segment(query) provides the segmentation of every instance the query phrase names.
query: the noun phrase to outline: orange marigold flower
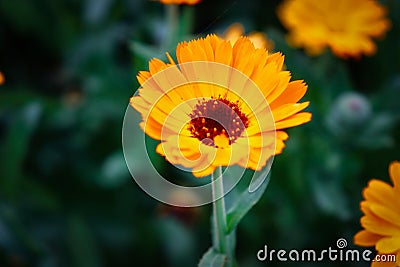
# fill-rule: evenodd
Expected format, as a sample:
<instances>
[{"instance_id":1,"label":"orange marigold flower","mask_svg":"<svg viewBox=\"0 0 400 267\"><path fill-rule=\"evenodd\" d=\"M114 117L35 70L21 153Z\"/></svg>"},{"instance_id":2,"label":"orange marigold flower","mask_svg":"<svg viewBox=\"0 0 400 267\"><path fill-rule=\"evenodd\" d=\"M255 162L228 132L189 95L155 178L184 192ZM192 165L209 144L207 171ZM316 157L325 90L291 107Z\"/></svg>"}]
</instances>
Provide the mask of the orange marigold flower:
<instances>
[{"instance_id":1,"label":"orange marigold flower","mask_svg":"<svg viewBox=\"0 0 400 267\"><path fill-rule=\"evenodd\" d=\"M0 85L4 83L5 82L5 78L2 72L0 72Z\"/></svg>"},{"instance_id":2,"label":"orange marigold flower","mask_svg":"<svg viewBox=\"0 0 400 267\"><path fill-rule=\"evenodd\" d=\"M265 49L270 51L274 48L274 44L272 40L268 39L267 35L265 33L259 32L251 32L251 33L246 36L253 42L253 43L256 48L265 48ZM228 27L224 33L224 38L232 43L232 45L242 36L246 33L245 32L243 25L239 23L235 23Z\"/></svg>"},{"instance_id":3,"label":"orange marigold flower","mask_svg":"<svg viewBox=\"0 0 400 267\"><path fill-rule=\"evenodd\" d=\"M169 64L157 59L150 60L149 71L140 71L137 77L141 87L137 96L132 97L130 103L142 116L141 127L148 136L161 141L156 150L171 163L190 169L196 177L208 176L219 166L237 165L255 170L261 170L273 155L281 153L288 135L283 129L303 124L311 120L311 113L300 112L308 106L310 102L296 103L306 94L307 86L300 80L290 82L291 76L290 72L281 70L285 59L281 53L270 54L264 49L256 49L251 41L246 37L239 38L233 45L228 41L213 35L188 42L180 43L176 50L177 66L168 54Z\"/></svg>"},{"instance_id":4,"label":"orange marigold flower","mask_svg":"<svg viewBox=\"0 0 400 267\"><path fill-rule=\"evenodd\" d=\"M282 23L288 30L288 42L295 47L304 47L307 53L314 55L321 54L327 46L339 57L346 58L350 57L357 58L363 54L367 55L371 55L375 53L377 48L372 38L382 37L390 27L391 23L386 17L386 9L376 1L372 0L326 0L322 1L306 0L286 0L278 9L278 15Z\"/></svg>"},{"instance_id":5,"label":"orange marigold flower","mask_svg":"<svg viewBox=\"0 0 400 267\"><path fill-rule=\"evenodd\" d=\"M389 172L393 185L392 186L382 181L374 179L369 182L368 186L364 189L363 194L365 200L360 203L361 210L364 214L360 221L363 229L354 236L354 243L361 246L374 246L379 254L396 255L396 261L386 262L381 262L375 261L370 265L374 267L381 266L400 266L400 201L399 197L400 193L400 162L396 161L390 164L389 168Z\"/></svg>"},{"instance_id":6,"label":"orange marigold flower","mask_svg":"<svg viewBox=\"0 0 400 267\"><path fill-rule=\"evenodd\" d=\"M201 2L201 0L160 0L161 3L166 4L182 4L193 5L197 4Z\"/></svg>"}]
</instances>

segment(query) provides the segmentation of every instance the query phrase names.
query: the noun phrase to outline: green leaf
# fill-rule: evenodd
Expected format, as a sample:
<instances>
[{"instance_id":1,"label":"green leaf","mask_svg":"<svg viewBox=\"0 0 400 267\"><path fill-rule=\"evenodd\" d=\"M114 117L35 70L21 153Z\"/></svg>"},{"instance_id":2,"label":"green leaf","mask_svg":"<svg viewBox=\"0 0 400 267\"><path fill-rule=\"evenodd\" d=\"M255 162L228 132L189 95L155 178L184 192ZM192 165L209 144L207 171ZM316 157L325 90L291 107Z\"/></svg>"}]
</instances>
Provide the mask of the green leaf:
<instances>
[{"instance_id":1,"label":"green leaf","mask_svg":"<svg viewBox=\"0 0 400 267\"><path fill-rule=\"evenodd\" d=\"M181 16L180 17L180 22L178 26L178 39L180 40L190 35L193 31L194 11L193 7L191 6L184 6L182 11L183 11Z\"/></svg>"},{"instance_id":2,"label":"green leaf","mask_svg":"<svg viewBox=\"0 0 400 267\"><path fill-rule=\"evenodd\" d=\"M160 219L157 223L163 247L163 249L168 260L169 266L180 267L193 266L197 261L196 244L193 232L184 224L180 221L170 216L166 216Z\"/></svg>"},{"instance_id":3,"label":"green leaf","mask_svg":"<svg viewBox=\"0 0 400 267\"><path fill-rule=\"evenodd\" d=\"M24 177L29 178L24 180L23 184L21 184L21 189L23 193L24 191L24 196L27 200L27 204L30 208L37 209L44 212L52 212L61 209L61 205L60 203L59 196L47 186L36 179L29 179L30 177Z\"/></svg>"},{"instance_id":4,"label":"green leaf","mask_svg":"<svg viewBox=\"0 0 400 267\"><path fill-rule=\"evenodd\" d=\"M114 188L120 186L127 181L131 179L124 159L122 151L118 150L106 158L101 168L101 172L100 177L96 178L96 182L102 186L106 188Z\"/></svg>"},{"instance_id":5,"label":"green leaf","mask_svg":"<svg viewBox=\"0 0 400 267\"><path fill-rule=\"evenodd\" d=\"M93 234L93 229L89 225L84 219L84 218L78 215L71 215L68 221L68 244L70 251L71 255L70 259L73 264L71 266L82 267L90 267L101 266L100 261L100 253L98 248L96 242L95 238Z\"/></svg>"},{"instance_id":6,"label":"green leaf","mask_svg":"<svg viewBox=\"0 0 400 267\"><path fill-rule=\"evenodd\" d=\"M6 132L0 152L1 161L0 162L0 177L2 177L1 184L1 190L10 197L15 197L15 195L20 188L20 183L23 179L22 166L28 153L29 143L42 113L42 108L41 104L37 102L32 103L27 105L15 114L14 118Z\"/></svg>"},{"instance_id":7,"label":"green leaf","mask_svg":"<svg viewBox=\"0 0 400 267\"><path fill-rule=\"evenodd\" d=\"M160 51L156 49L156 48L137 41L132 41L130 45L130 48L134 55L146 61L148 61L152 58L160 56ZM163 56L162 53L161 56Z\"/></svg>"},{"instance_id":8,"label":"green leaf","mask_svg":"<svg viewBox=\"0 0 400 267\"><path fill-rule=\"evenodd\" d=\"M312 182L311 183L314 197L316 203L322 211L328 214L334 215L343 220L348 220L351 216L351 211L349 208L348 197L343 190L338 177L334 176L323 178L321 174L314 170L309 176Z\"/></svg>"},{"instance_id":9,"label":"green leaf","mask_svg":"<svg viewBox=\"0 0 400 267\"><path fill-rule=\"evenodd\" d=\"M227 234L235 230L237 226L243 218L257 202L258 202L265 191L269 183L270 179L270 175L265 176L267 173L263 172L257 176L253 178L249 186L249 189L241 193L237 201L230 209L227 213Z\"/></svg>"},{"instance_id":10,"label":"green leaf","mask_svg":"<svg viewBox=\"0 0 400 267\"><path fill-rule=\"evenodd\" d=\"M254 192L261 187L264 183L265 181L268 185L269 181L269 175L268 175L272 165L273 159L269 159L266 165L260 173L256 172L257 173L254 173L253 177L248 187L249 194Z\"/></svg>"},{"instance_id":11,"label":"green leaf","mask_svg":"<svg viewBox=\"0 0 400 267\"><path fill-rule=\"evenodd\" d=\"M204 254L200 261L198 266L201 267L217 267L221 266L222 267L224 266L227 259L227 256L223 254L218 253L213 247L210 247L208 251Z\"/></svg>"},{"instance_id":12,"label":"green leaf","mask_svg":"<svg viewBox=\"0 0 400 267\"><path fill-rule=\"evenodd\" d=\"M0 221L2 229L6 236L10 234L13 238L8 240L12 241L12 245L16 241L25 249L33 254L38 255L43 255L47 248L43 243L37 239L33 233L28 229L23 221L21 214L13 207L15 206L10 206L5 203L0 203ZM7 238L5 238L3 242L7 242Z\"/></svg>"}]
</instances>

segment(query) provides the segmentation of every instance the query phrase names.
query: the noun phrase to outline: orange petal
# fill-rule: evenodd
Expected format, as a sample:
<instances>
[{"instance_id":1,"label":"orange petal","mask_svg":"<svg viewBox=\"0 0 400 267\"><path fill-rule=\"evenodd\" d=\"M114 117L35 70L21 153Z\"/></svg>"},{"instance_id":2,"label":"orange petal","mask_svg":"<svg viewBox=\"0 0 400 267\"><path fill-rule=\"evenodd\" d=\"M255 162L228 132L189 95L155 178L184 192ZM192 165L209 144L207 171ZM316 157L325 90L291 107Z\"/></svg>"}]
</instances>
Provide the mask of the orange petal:
<instances>
[{"instance_id":1,"label":"orange petal","mask_svg":"<svg viewBox=\"0 0 400 267\"><path fill-rule=\"evenodd\" d=\"M285 148L286 145L285 144L283 140L277 139L276 144L275 153L276 155L282 153L284 148Z\"/></svg>"},{"instance_id":2,"label":"orange petal","mask_svg":"<svg viewBox=\"0 0 400 267\"><path fill-rule=\"evenodd\" d=\"M362 226L368 231L377 234L381 235L386 236L400 235L400 228L399 228L392 224L387 222L386 221L379 218L375 218L371 216L363 216L360 221Z\"/></svg>"},{"instance_id":3,"label":"orange petal","mask_svg":"<svg viewBox=\"0 0 400 267\"><path fill-rule=\"evenodd\" d=\"M284 57L282 53L281 52L277 52L272 54L271 54L268 56L267 63L273 62L276 63L277 71L283 70L282 69L284 61Z\"/></svg>"},{"instance_id":4,"label":"orange petal","mask_svg":"<svg viewBox=\"0 0 400 267\"><path fill-rule=\"evenodd\" d=\"M370 207L371 211L384 220L393 224L400 228L400 214L399 210L393 210L389 207L377 204L372 204L368 207Z\"/></svg>"},{"instance_id":5,"label":"orange petal","mask_svg":"<svg viewBox=\"0 0 400 267\"><path fill-rule=\"evenodd\" d=\"M288 85L291 78L291 73L288 71L280 71L278 75L279 79L279 83L278 84L272 92L268 95L267 96L267 101L268 103L272 103L275 100L286 90Z\"/></svg>"},{"instance_id":6,"label":"orange petal","mask_svg":"<svg viewBox=\"0 0 400 267\"><path fill-rule=\"evenodd\" d=\"M373 203L375 202L367 201L362 201L360 204L360 208L363 213L367 216L371 216L376 217L376 216L371 210L369 206Z\"/></svg>"},{"instance_id":7,"label":"orange petal","mask_svg":"<svg viewBox=\"0 0 400 267\"><path fill-rule=\"evenodd\" d=\"M218 41L217 43L216 41L215 58L215 62L227 65L227 66L231 66L232 64L232 48L231 44L227 41Z\"/></svg>"},{"instance_id":8,"label":"orange petal","mask_svg":"<svg viewBox=\"0 0 400 267\"><path fill-rule=\"evenodd\" d=\"M303 102L305 103L293 104L286 104L276 108L273 110L272 110L274 118L275 121L278 122L295 114L301 111L306 108L309 104L309 102Z\"/></svg>"},{"instance_id":9,"label":"orange petal","mask_svg":"<svg viewBox=\"0 0 400 267\"><path fill-rule=\"evenodd\" d=\"M400 205L398 199L395 195L395 192L391 186L384 182L379 180L373 179L368 183L367 189L366 187L363 191L363 195L366 200L379 204L390 207L393 210L398 210L400 209Z\"/></svg>"},{"instance_id":10,"label":"orange petal","mask_svg":"<svg viewBox=\"0 0 400 267\"><path fill-rule=\"evenodd\" d=\"M236 42L233 47L232 54L233 52L233 67L243 73L248 77L251 77L251 75L257 62L253 60L252 55L255 51L255 49L253 43L246 37L240 37Z\"/></svg>"},{"instance_id":11,"label":"orange petal","mask_svg":"<svg viewBox=\"0 0 400 267\"><path fill-rule=\"evenodd\" d=\"M300 125L310 121L312 116L312 114L307 112L301 112L303 113L298 113L284 120L277 122L275 126L277 130L279 129L283 129L292 127Z\"/></svg>"},{"instance_id":12,"label":"orange petal","mask_svg":"<svg viewBox=\"0 0 400 267\"><path fill-rule=\"evenodd\" d=\"M307 90L307 86L304 82L303 80L297 80L289 83L285 91L283 91L281 95L270 104L270 108L273 110L278 107L285 104L298 102L305 94Z\"/></svg>"},{"instance_id":13,"label":"orange petal","mask_svg":"<svg viewBox=\"0 0 400 267\"><path fill-rule=\"evenodd\" d=\"M238 39L244 34L244 27L239 23L234 23L226 29L223 35L224 35L225 39L231 42L232 46L233 46Z\"/></svg>"},{"instance_id":14,"label":"orange petal","mask_svg":"<svg viewBox=\"0 0 400 267\"><path fill-rule=\"evenodd\" d=\"M215 170L216 168L216 166L210 165L206 168L202 168L204 169L198 168L194 168L192 173L195 177L199 178L211 175Z\"/></svg>"},{"instance_id":15,"label":"orange petal","mask_svg":"<svg viewBox=\"0 0 400 267\"><path fill-rule=\"evenodd\" d=\"M241 166L246 168L250 168L254 170L259 171L266 165L268 159L272 156L273 156L274 151L270 149L260 148L251 148L250 155L249 160L248 158L247 166Z\"/></svg>"},{"instance_id":16,"label":"orange petal","mask_svg":"<svg viewBox=\"0 0 400 267\"><path fill-rule=\"evenodd\" d=\"M356 245L365 246L375 246L376 242L380 240L382 237L383 236L379 235L369 232L365 230L360 230L354 237L354 242Z\"/></svg>"},{"instance_id":17,"label":"orange petal","mask_svg":"<svg viewBox=\"0 0 400 267\"><path fill-rule=\"evenodd\" d=\"M140 71L137 76L137 79L141 86L142 85L151 77L151 76L150 72L146 71Z\"/></svg>"},{"instance_id":18,"label":"orange petal","mask_svg":"<svg viewBox=\"0 0 400 267\"><path fill-rule=\"evenodd\" d=\"M400 266L400 251L398 251L396 255L396 262L397 266Z\"/></svg>"},{"instance_id":19,"label":"orange petal","mask_svg":"<svg viewBox=\"0 0 400 267\"><path fill-rule=\"evenodd\" d=\"M379 240L376 244L376 250L377 250L381 253L386 253L384 254L396 252L399 250L400 250L400 236L395 236L393 237L386 237Z\"/></svg>"},{"instance_id":20,"label":"orange petal","mask_svg":"<svg viewBox=\"0 0 400 267\"><path fill-rule=\"evenodd\" d=\"M391 163L389 167L389 171L390 177L394 185L394 187L400 190L400 163L399 161L395 161Z\"/></svg>"}]
</instances>

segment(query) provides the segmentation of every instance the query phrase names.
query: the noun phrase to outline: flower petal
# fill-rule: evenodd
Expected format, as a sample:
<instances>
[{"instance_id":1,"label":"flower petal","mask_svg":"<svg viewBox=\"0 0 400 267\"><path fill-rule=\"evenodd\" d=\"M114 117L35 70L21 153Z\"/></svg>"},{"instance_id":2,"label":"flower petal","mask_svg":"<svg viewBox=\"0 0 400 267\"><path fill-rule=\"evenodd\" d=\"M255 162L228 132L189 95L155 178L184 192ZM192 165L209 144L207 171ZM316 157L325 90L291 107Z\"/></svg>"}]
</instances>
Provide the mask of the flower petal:
<instances>
[{"instance_id":1,"label":"flower petal","mask_svg":"<svg viewBox=\"0 0 400 267\"><path fill-rule=\"evenodd\" d=\"M389 167L389 171L390 177L394 185L394 187L400 190L400 163L399 161L395 161L391 163Z\"/></svg>"},{"instance_id":2,"label":"flower petal","mask_svg":"<svg viewBox=\"0 0 400 267\"><path fill-rule=\"evenodd\" d=\"M399 227L400 230L400 214L397 209L396 211L395 211L386 206L377 204L372 204L368 207L370 207L371 211L381 218L388 222L389 222Z\"/></svg>"},{"instance_id":3,"label":"flower petal","mask_svg":"<svg viewBox=\"0 0 400 267\"><path fill-rule=\"evenodd\" d=\"M281 121L277 122L275 126L277 130L282 129L288 128L300 125L310 121L312 116L311 113L305 112L301 112L303 113L298 113L287 118Z\"/></svg>"},{"instance_id":4,"label":"flower petal","mask_svg":"<svg viewBox=\"0 0 400 267\"><path fill-rule=\"evenodd\" d=\"M388 206L393 210L399 210L400 208L398 197L395 196L393 188L391 186L384 182L376 179L372 179L368 184L367 189L366 187L363 191L363 195L366 200L379 204L386 206Z\"/></svg>"},{"instance_id":5,"label":"flower petal","mask_svg":"<svg viewBox=\"0 0 400 267\"><path fill-rule=\"evenodd\" d=\"M360 230L354 237L354 243L361 246L375 246L376 242L380 240L382 237L381 235L375 234L365 230Z\"/></svg>"},{"instance_id":6,"label":"flower petal","mask_svg":"<svg viewBox=\"0 0 400 267\"><path fill-rule=\"evenodd\" d=\"M386 253L384 254L396 252L400 250L400 236L395 236L397 237L386 237L379 240L376 244L376 249L381 253Z\"/></svg>"},{"instance_id":7,"label":"flower petal","mask_svg":"<svg viewBox=\"0 0 400 267\"><path fill-rule=\"evenodd\" d=\"M360 221L362 226L368 231L377 234L387 236L400 235L400 228L386 221L379 218L375 218L370 216L363 216Z\"/></svg>"}]
</instances>

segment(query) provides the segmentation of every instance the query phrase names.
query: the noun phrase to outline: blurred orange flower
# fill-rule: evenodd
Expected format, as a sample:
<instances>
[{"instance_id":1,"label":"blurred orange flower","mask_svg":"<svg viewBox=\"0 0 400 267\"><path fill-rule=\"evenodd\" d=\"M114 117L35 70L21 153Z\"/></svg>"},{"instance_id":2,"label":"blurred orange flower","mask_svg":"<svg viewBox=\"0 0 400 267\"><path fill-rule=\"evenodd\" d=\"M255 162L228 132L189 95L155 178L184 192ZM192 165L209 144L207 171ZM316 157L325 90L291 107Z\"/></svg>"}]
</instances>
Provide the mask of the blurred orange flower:
<instances>
[{"instance_id":1,"label":"blurred orange flower","mask_svg":"<svg viewBox=\"0 0 400 267\"><path fill-rule=\"evenodd\" d=\"M0 72L0 85L4 83L5 82L5 78L2 72Z\"/></svg>"},{"instance_id":2,"label":"blurred orange flower","mask_svg":"<svg viewBox=\"0 0 400 267\"><path fill-rule=\"evenodd\" d=\"M393 187L382 181L374 179L369 182L368 186L364 189L363 194L365 200L361 202L361 209L364 215L361 219L361 224L364 229L357 233L354 237L354 243L361 246L374 246L379 254L387 254L396 255L396 262L381 262L375 261L370 265L374 267L381 266L400 266L400 201L399 197L400 193L400 162L396 161L390 164L389 168L389 172Z\"/></svg>"},{"instance_id":3,"label":"blurred orange flower","mask_svg":"<svg viewBox=\"0 0 400 267\"><path fill-rule=\"evenodd\" d=\"M359 58L362 54L369 55L375 54L377 47L371 38L382 37L390 27L391 23L385 16L388 11L376 1L366 0L326 0L322 1L306 0L285 0L282 5L278 9L278 15L282 23L288 30L288 42L295 47L304 47L307 53L314 55L321 54L326 47L332 48L333 53L339 57L346 58L350 57Z\"/></svg>"},{"instance_id":4,"label":"blurred orange flower","mask_svg":"<svg viewBox=\"0 0 400 267\"><path fill-rule=\"evenodd\" d=\"M274 44L272 40L268 39L267 35L265 33L259 32L253 32L247 35L247 36L253 43L256 48L264 48L269 51L273 50L274 46ZM245 32L243 25L239 23L235 23L228 27L224 33L224 38L232 43L232 45L242 36L246 33Z\"/></svg>"},{"instance_id":5,"label":"blurred orange flower","mask_svg":"<svg viewBox=\"0 0 400 267\"><path fill-rule=\"evenodd\" d=\"M158 59L151 60L149 64L150 71L140 71L137 77L142 87L139 91L139 95L132 97L130 103L142 116L143 121L139 124L148 136L162 141L155 150L171 163L190 169L196 177L208 176L219 166L237 165L255 170L261 170L273 155L281 153L288 135L283 129L303 124L311 120L311 113L300 112L308 106L309 102L297 103L306 92L307 86L300 80L290 82L291 76L290 72L281 70L285 59L281 53L270 54L264 49L256 49L251 41L246 37L240 37L233 45L228 41L213 35L179 44L176 50L178 64L177 66L169 55L169 65Z\"/></svg>"},{"instance_id":6,"label":"blurred orange flower","mask_svg":"<svg viewBox=\"0 0 400 267\"><path fill-rule=\"evenodd\" d=\"M161 3L166 4L182 4L193 5L197 4L201 2L201 0L160 0Z\"/></svg>"}]
</instances>

